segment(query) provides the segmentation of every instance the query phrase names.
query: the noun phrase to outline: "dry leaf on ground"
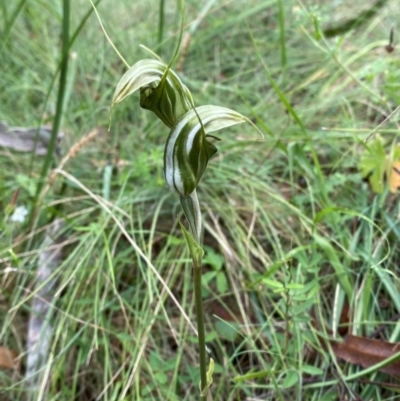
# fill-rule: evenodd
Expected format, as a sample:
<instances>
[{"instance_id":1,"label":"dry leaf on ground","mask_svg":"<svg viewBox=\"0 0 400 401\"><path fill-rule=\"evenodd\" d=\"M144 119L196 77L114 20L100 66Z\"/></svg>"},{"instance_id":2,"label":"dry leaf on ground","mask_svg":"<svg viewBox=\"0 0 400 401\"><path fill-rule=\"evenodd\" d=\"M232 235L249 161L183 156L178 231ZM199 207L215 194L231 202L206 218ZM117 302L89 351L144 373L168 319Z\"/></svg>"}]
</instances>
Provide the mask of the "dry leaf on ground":
<instances>
[{"instance_id":1,"label":"dry leaf on ground","mask_svg":"<svg viewBox=\"0 0 400 401\"><path fill-rule=\"evenodd\" d=\"M16 352L5 347L0 347L0 368L14 369L16 366L15 360L17 356Z\"/></svg>"},{"instance_id":2,"label":"dry leaf on ground","mask_svg":"<svg viewBox=\"0 0 400 401\"><path fill-rule=\"evenodd\" d=\"M400 351L400 343L390 343L386 341L351 335L350 334L345 337L343 342L331 342L332 349L337 357L353 364L358 364L365 368L370 367L392 356ZM381 371L396 376L400 376L400 359L382 368Z\"/></svg>"}]
</instances>

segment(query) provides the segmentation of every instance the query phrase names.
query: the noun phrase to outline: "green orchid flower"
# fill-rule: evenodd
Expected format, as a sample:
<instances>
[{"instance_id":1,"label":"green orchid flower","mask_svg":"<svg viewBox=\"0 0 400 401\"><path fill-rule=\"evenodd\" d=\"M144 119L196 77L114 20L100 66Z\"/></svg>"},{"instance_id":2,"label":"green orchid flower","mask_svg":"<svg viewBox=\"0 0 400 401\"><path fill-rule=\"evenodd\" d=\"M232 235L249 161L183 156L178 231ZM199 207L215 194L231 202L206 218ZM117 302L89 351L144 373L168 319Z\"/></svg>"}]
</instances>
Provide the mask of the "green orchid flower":
<instances>
[{"instance_id":1,"label":"green orchid flower","mask_svg":"<svg viewBox=\"0 0 400 401\"><path fill-rule=\"evenodd\" d=\"M167 184L181 196L189 196L196 188L199 182L202 177L209 160L217 151L215 145L208 140L209 136L207 134L230 126L248 121L248 119L236 112L227 108L207 105L209 106L201 106L186 113L177 123L172 129L167 140L164 155L164 171Z\"/></svg>"},{"instance_id":2,"label":"green orchid flower","mask_svg":"<svg viewBox=\"0 0 400 401\"><path fill-rule=\"evenodd\" d=\"M124 74L117 86L112 101L112 107L140 89L140 106L155 113L170 130L167 140L164 153L164 173L166 181L170 188L179 194L182 207L189 224L189 232L181 226L192 256L198 331L201 380L200 382L201 400L205 401L209 387L212 383L213 363L211 358L209 371L207 373L206 366L205 333L202 306L201 283L201 267L203 252L201 245L201 233L202 229L201 212L196 190L211 157L216 153L217 149L210 139L218 139L208 134L240 123L247 122L254 126L252 122L241 114L227 108L209 105L195 108L190 91L181 81L176 73L167 65L159 60L146 59L136 63ZM182 20L179 44L181 39L183 24ZM177 48L173 60L177 57Z\"/></svg>"},{"instance_id":3,"label":"green orchid flower","mask_svg":"<svg viewBox=\"0 0 400 401\"><path fill-rule=\"evenodd\" d=\"M146 59L138 62L131 67L123 76L118 84L113 97L112 103L112 107L136 91L140 89L140 106L145 109L152 111L160 118L167 127L172 128L182 116L193 108L193 100L189 89L182 83L177 74L164 63L158 60Z\"/></svg>"},{"instance_id":4,"label":"green orchid flower","mask_svg":"<svg viewBox=\"0 0 400 401\"><path fill-rule=\"evenodd\" d=\"M202 106L195 108L190 91L182 82L176 73L160 60L146 59L135 63L123 76L118 84L113 97L112 107L140 89L140 107L154 112L171 130L166 143L164 155L164 172L167 185L180 195L181 203L189 222L190 228L194 237L199 241L201 230L201 215L196 190L210 159L218 150L211 141L209 133L240 123L247 122L254 125L250 120L238 113L227 108L216 106Z\"/></svg>"}]
</instances>

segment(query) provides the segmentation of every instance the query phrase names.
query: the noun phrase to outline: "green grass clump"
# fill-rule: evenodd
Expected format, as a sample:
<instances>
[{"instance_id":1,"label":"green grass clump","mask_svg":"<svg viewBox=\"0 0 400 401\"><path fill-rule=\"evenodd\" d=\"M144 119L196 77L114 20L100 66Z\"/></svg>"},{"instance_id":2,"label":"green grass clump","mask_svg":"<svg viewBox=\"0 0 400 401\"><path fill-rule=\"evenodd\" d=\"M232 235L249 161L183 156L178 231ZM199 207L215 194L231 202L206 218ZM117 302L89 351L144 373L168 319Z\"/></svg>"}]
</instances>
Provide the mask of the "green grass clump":
<instances>
[{"instance_id":1,"label":"green grass clump","mask_svg":"<svg viewBox=\"0 0 400 401\"><path fill-rule=\"evenodd\" d=\"M266 134L262 141L250 126L241 125L221 134L217 153L209 163L198 192L204 218L205 269L202 274L208 348L216 364L209 400L333 400L337 399L398 400L397 382L392 376L378 371L362 373L364 368L338 360L325 342L346 331L366 338L383 325L379 339L399 342L399 257L398 200L383 183L383 193L375 194L359 172L360 160L373 140L362 141L376 129L388 156L398 140L398 49L390 53L385 50L393 26L395 44L399 11L396 1L389 0L367 22L327 40L323 32L344 23L374 3L356 1L353 8L331 2L238 1L232 2L186 2L186 50L179 61L181 78L199 104L225 105L247 116ZM44 369L49 369L48 400L192 400L198 392L199 380L191 263L177 220L182 219L178 198L164 184L162 159L167 132L155 116L136 107L137 99L128 100L114 109L112 130L108 132L110 105L115 86L126 69L106 39L93 12L80 30L80 26L92 6L86 1L74 0L71 4L70 33L79 32L70 49L61 128L64 133L62 156L69 154L42 198L34 224L12 222L13 205L33 210L44 159L0 148L0 241L0 346L15 350L20 361L15 370L0 369L0 399L8 400L28 399L25 375L27 328L32 299L37 291L35 274L46 228L56 217L66 220L62 240L64 261L53 273L57 283L52 304L52 337ZM2 69L0 76L0 120L11 126L35 126L53 123L57 101L63 15L62 2L49 4L18 1L0 6L0 42ZM137 2L101 0L96 7L109 36L130 65L148 56L138 45L142 43L168 60L179 33L180 14L176 2ZM96 128L96 135L70 153L71 147ZM341 323L342 310L350 306L350 318ZM61 162L56 155L51 169ZM161 25L159 5L164 11Z\"/></svg>"}]
</instances>

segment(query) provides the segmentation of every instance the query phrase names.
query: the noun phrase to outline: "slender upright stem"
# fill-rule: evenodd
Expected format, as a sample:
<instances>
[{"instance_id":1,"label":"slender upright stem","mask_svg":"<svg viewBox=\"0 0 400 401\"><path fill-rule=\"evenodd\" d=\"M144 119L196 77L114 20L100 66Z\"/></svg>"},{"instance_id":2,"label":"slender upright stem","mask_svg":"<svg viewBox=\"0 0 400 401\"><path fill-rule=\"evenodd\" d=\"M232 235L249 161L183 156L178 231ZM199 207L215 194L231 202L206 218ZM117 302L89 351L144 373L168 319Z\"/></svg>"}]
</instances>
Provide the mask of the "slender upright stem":
<instances>
[{"instance_id":1,"label":"slender upright stem","mask_svg":"<svg viewBox=\"0 0 400 401\"><path fill-rule=\"evenodd\" d=\"M198 335L199 354L200 364L200 379L201 377L200 388L201 394L207 386L207 374L206 353L205 334L204 319L202 299L202 265L203 251L201 247L201 241L200 237L201 233L201 216L200 207L197 196L196 191L186 197L181 197L181 204L189 224L190 236L189 233L185 234L186 238L191 254L193 266L194 294L196 311ZM200 399L203 401L207 400L207 395L201 395Z\"/></svg>"},{"instance_id":2,"label":"slender upright stem","mask_svg":"<svg viewBox=\"0 0 400 401\"><path fill-rule=\"evenodd\" d=\"M206 375L207 371L206 358L206 351L205 334L204 319L202 299L202 285L201 280L202 274L201 259L199 265L193 258L193 266L194 288L195 303L197 320L198 337L199 351L200 365L201 391L202 392L207 384L207 379ZM206 400L207 396L201 396L201 400Z\"/></svg>"},{"instance_id":3,"label":"slender upright stem","mask_svg":"<svg viewBox=\"0 0 400 401\"><path fill-rule=\"evenodd\" d=\"M159 9L159 17L158 36L158 44L160 44L161 43L163 39L164 23L164 9L165 3L164 5L164 0L160 0Z\"/></svg>"}]
</instances>

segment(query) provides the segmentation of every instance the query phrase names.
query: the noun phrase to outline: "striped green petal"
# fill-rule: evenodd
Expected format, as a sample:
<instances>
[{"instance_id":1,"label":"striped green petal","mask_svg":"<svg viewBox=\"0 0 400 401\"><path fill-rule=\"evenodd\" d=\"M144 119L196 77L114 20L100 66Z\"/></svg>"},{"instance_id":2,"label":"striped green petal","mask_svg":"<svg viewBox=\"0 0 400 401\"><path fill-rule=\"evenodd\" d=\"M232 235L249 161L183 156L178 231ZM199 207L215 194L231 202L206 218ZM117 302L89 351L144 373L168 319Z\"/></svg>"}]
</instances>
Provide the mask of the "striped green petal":
<instances>
[{"instance_id":1,"label":"striped green petal","mask_svg":"<svg viewBox=\"0 0 400 401\"><path fill-rule=\"evenodd\" d=\"M144 59L134 64L122 77L118 84L113 96L112 106L120 102L133 93L141 88L146 87L152 84L157 85L161 80L166 68L164 64L158 60Z\"/></svg>"},{"instance_id":2,"label":"striped green petal","mask_svg":"<svg viewBox=\"0 0 400 401\"><path fill-rule=\"evenodd\" d=\"M128 96L140 89L140 107L154 112L170 129L174 126L182 116L192 108L193 101L189 90L181 81L177 75L173 70L168 69L167 65L158 60L146 59L138 62L131 67L124 75L118 84L113 97L112 106L120 102Z\"/></svg>"},{"instance_id":3,"label":"striped green petal","mask_svg":"<svg viewBox=\"0 0 400 401\"><path fill-rule=\"evenodd\" d=\"M206 168L208 161L217 151L216 147L207 140L206 134L215 131L237 124L245 122L250 122L247 118L236 112L227 108L215 106L202 106L196 108L197 114L193 109L184 115L172 129L167 140L164 156L164 171L166 180L168 185L182 196L188 196L195 190ZM199 118L201 119L204 129L202 127Z\"/></svg>"}]
</instances>

